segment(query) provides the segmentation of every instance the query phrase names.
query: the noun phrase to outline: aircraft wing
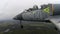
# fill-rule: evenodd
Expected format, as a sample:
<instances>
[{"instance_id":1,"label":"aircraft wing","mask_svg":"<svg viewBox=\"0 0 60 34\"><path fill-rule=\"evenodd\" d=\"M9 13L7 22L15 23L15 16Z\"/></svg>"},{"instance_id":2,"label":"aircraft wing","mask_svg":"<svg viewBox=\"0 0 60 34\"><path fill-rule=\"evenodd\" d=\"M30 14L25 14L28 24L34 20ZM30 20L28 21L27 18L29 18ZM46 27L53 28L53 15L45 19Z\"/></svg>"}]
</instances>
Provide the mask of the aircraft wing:
<instances>
[{"instance_id":1,"label":"aircraft wing","mask_svg":"<svg viewBox=\"0 0 60 34\"><path fill-rule=\"evenodd\" d=\"M59 31L60 29L60 16L59 15L57 16L52 16L48 19L58 28Z\"/></svg>"}]
</instances>

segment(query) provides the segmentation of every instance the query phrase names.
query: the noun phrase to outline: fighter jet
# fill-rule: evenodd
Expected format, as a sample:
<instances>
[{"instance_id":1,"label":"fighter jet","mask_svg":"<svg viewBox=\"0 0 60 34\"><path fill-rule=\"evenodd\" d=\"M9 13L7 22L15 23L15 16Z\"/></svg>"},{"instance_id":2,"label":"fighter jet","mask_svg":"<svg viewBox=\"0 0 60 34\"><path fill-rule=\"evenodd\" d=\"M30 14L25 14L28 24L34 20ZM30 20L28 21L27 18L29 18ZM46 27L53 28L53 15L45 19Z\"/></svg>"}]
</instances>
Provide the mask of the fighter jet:
<instances>
[{"instance_id":1,"label":"fighter jet","mask_svg":"<svg viewBox=\"0 0 60 34\"><path fill-rule=\"evenodd\" d=\"M38 26L36 27L41 26L42 28L44 24L44 27L51 28L55 29L54 28L57 30L60 30L60 4L50 4L44 5L46 4L40 6L42 7L40 8L39 9L37 5L32 6L34 7L32 8L30 8L24 11L13 18L15 20L20 20L21 27L22 25L24 29L24 26ZM43 25L42 26L42 24L43 24ZM52 25L51 26L51 24L52 24ZM38 28L37 27L37 29L38 29Z\"/></svg>"}]
</instances>

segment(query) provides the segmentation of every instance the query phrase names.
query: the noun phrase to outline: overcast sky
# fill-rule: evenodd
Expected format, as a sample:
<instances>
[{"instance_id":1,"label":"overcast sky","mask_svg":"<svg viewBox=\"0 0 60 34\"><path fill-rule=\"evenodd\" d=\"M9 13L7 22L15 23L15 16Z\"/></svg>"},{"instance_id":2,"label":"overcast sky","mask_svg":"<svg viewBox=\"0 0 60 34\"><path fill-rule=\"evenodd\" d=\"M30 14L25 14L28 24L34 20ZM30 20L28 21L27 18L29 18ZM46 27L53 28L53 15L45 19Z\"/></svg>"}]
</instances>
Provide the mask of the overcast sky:
<instances>
[{"instance_id":1,"label":"overcast sky","mask_svg":"<svg viewBox=\"0 0 60 34\"><path fill-rule=\"evenodd\" d=\"M60 0L0 0L0 19L9 19L13 18L13 17L21 12L25 9L27 9L33 6L34 5L38 5L40 7L41 4L46 4L50 3L57 4L55 3L59 4L58 3L60 4Z\"/></svg>"}]
</instances>

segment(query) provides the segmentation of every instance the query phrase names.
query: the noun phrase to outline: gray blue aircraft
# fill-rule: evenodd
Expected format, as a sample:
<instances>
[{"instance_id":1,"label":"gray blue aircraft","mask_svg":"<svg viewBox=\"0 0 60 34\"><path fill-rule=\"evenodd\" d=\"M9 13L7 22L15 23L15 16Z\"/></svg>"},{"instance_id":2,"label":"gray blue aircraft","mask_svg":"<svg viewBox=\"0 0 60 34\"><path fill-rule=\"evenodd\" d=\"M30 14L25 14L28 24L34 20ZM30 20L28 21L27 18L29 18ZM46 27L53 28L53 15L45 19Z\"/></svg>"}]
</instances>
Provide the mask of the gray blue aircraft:
<instances>
[{"instance_id":1,"label":"gray blue aircraft","mask_svg":"<svg viewBox=\"0 0 60 34\"><path fill-rule=\"evenodd\" d=\"M60 30L60 4L48 4L46 5L45 3L44 5L41 5L41 8L38 8L38 6L36 5L33 6L33 8L30 8L17 15L17 16L14 17L13 19L15 19L15 20L20 20L20 24L21 24L21 26L23 26L24 29L24 26L28 26L29 25L29 26L33 26L34 25L34 26L38 26L42 24L45 24L44 26L46 26L47 28L55 28L55 29ZM51 24L51 23L55 25L48 25ZM48 24L48 23L50 23ZM30 24L30 25L29 24Z\"/></svg>"}]
</instances>

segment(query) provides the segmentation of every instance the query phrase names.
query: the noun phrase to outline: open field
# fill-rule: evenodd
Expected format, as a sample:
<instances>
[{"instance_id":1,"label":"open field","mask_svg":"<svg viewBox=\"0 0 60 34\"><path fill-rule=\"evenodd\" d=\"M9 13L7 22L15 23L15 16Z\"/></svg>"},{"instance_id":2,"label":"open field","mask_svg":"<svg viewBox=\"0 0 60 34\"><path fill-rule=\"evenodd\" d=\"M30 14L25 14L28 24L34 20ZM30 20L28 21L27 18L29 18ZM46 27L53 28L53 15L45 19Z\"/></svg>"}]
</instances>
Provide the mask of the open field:
<instances>
[{"instance_id":1,"label":"open field","mask_svg":"<svg viewBox=\"0 0 60 34\"><path fill-rule=\"evenodd\" d=\"M47 30L43 29L44 30L40 29L42 30L26 30L22 29L20 30L15 30L5 33L1 32L0 34L57 34L57 31L56 30L52 30L51 28L51 30Z\"/></svg>"}]
</instances>

